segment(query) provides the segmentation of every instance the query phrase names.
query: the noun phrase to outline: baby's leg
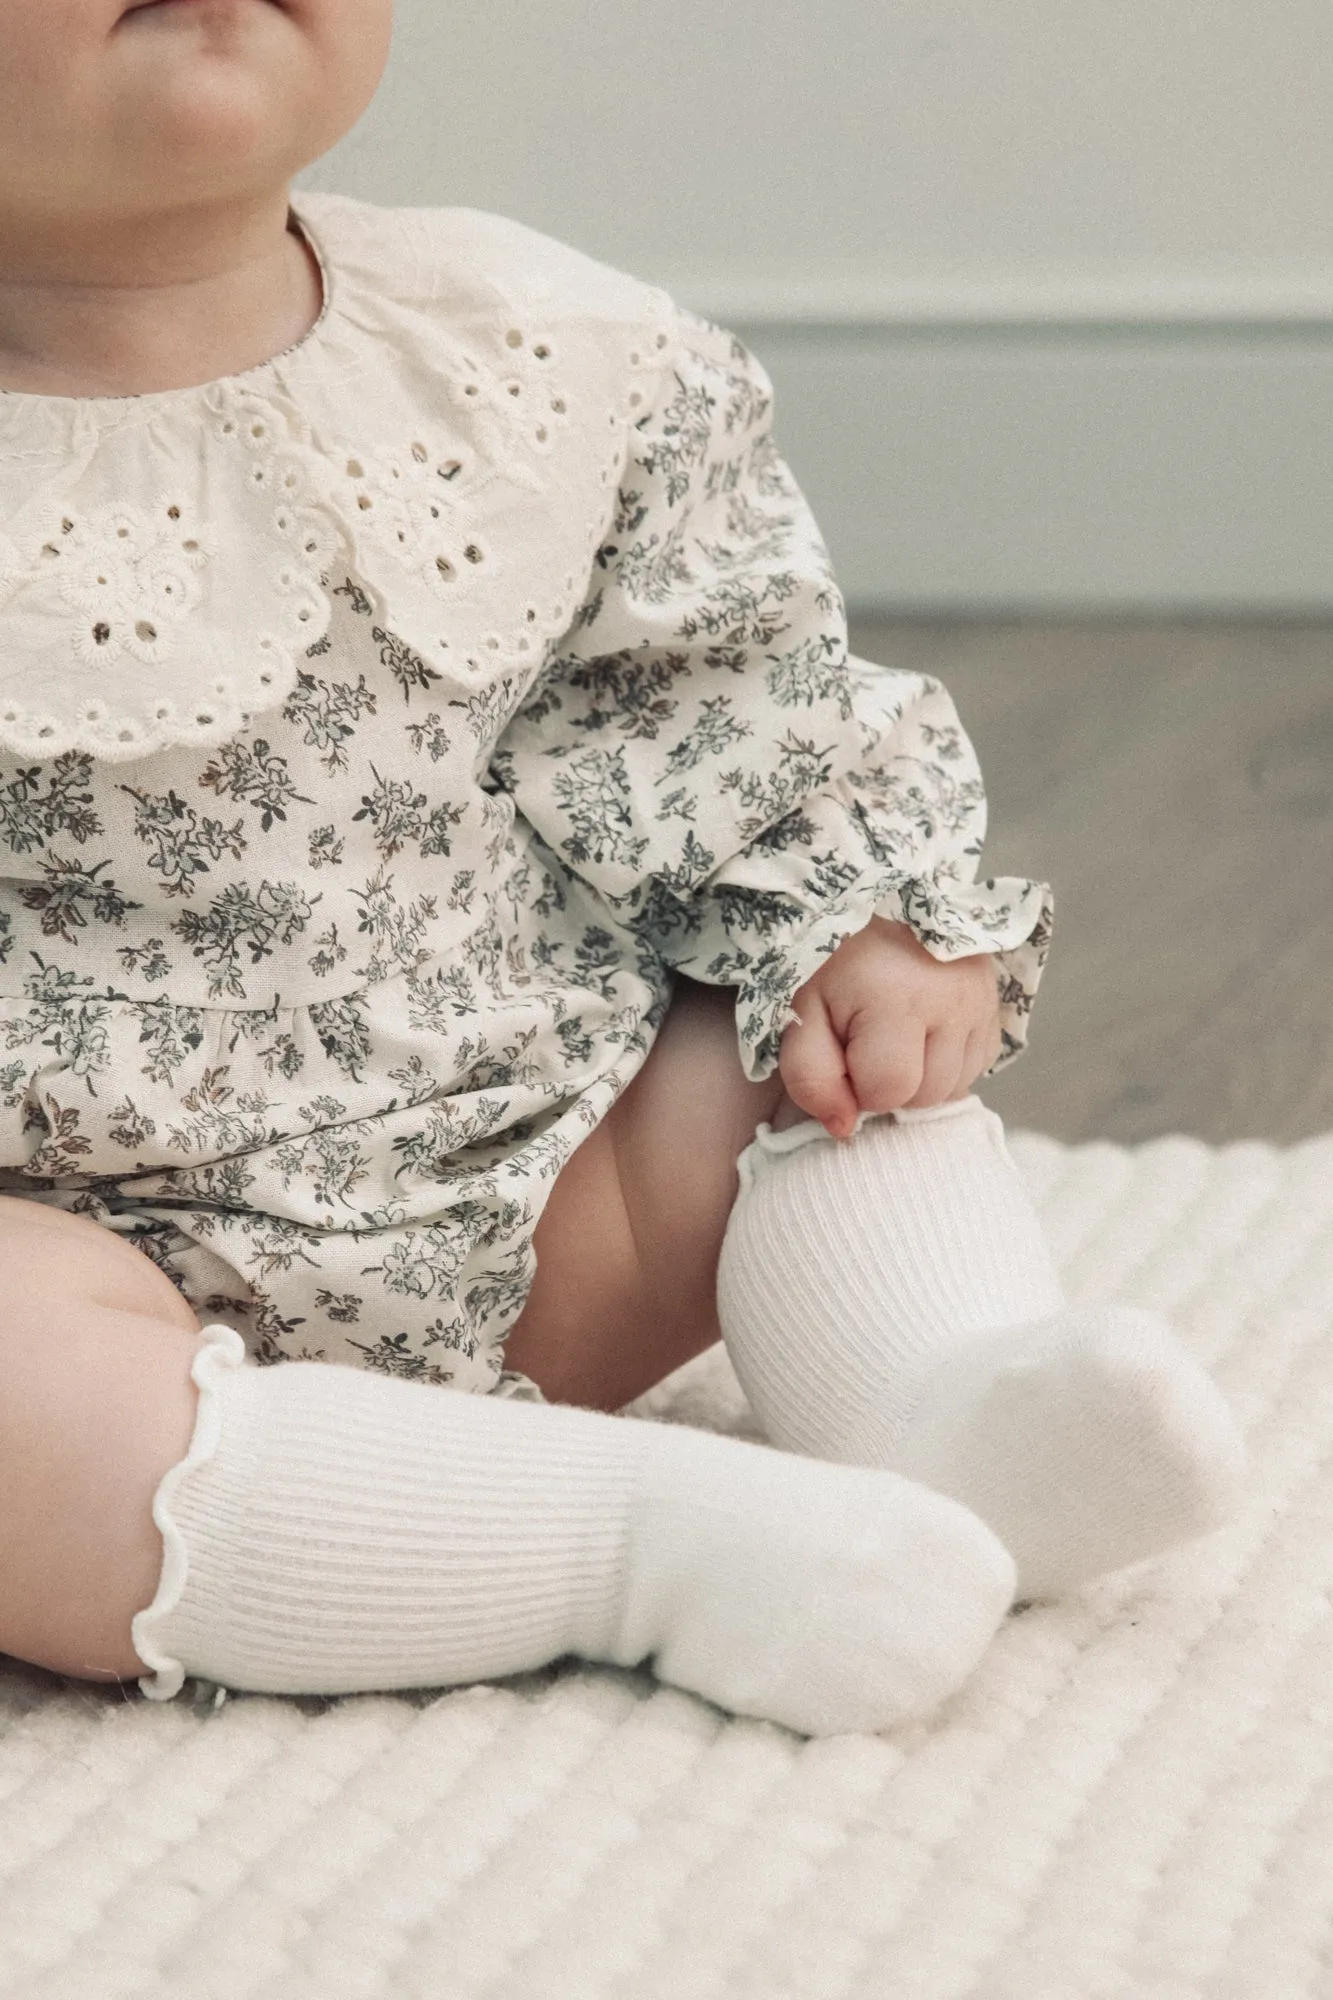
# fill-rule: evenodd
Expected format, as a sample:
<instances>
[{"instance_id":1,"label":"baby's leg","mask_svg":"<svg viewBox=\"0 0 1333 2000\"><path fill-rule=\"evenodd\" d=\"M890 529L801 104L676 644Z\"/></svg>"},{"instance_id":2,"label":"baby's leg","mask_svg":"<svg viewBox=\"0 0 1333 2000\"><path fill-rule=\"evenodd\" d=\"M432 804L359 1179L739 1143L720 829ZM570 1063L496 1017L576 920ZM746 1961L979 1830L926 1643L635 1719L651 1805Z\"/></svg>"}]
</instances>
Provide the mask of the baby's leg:
<instances>
[{"instance_id":1,"label":"baby's leg","mask_svg":"<svg viewBox=\"0 0 1333 2000\"><path fill-rule=\"evenodd\" d=\"M757 1084L747 1081L739 1059L732 990L707 987L680 977L662 1027L640 1071L604 1120L575 1152L557 1178L534 1236L539 1267L527 1301L506 1342L505 1365L528 1374L550 1399L610 1411L620 1408L720 1338L716 1304L717 1260L736 1193L736 1160L762 1122L780 1116L784 1094L778 1076Z\"/></svg>"},{"instance_id":2,"label":"baby's leg","mask_svg":"<svg viewBox=\"0 0 1333 2000\"><path fill-rule=\"evenodd\" d=\"M1048 1597L1215 1528L1235 1510L1244 1458L1238 1430L1218 1390L1157 1315L1125 1306L1067 1308L1030 1197L1006 1149L1000 1120L974 1096L950 1104L865 1120L855 1137L839 1144L809 1122L779 1137L762 1129L740 1163L742 1186L719 1263L720 1311L727 1347L765 1432L777 1444L843 1462L890 1467L965 1502L994 1528L1017 1561L1019 1595Z\"/></svg>"},{"instance_id":3,"label":"baby's leg","mask_svg":"<svg viewBox=\"0 0 1333 2000\"><path fill-rule=\"evenodd\" d=\"M822 1464L730 1439L581 1410L474 1397L331 1365L253 1366L231 1328L203 1328L156 1269L111 1232L33 1203L0 1202L0 1521L0 1650L80 1678L121 1678L150 1667L149 1694L169 1696L187 1672L258 1691L323 1693L449 1684L536 1668L568 1652L628 1666L651 1658L661 1676L733 1709L813 1733L884 1727L933 1708L971 1672L1012 1598L1013 1565L991 1533L963 1507L889 1473Z\"/></svg>"},{"instance_id":4,"label":"baby's leg","mask_svg":"<svg viewBox=\"0 0 1333 2000\"><path fill-rule=\"evenodd\" d=\"M130 1639L130 1616L152 1596L161 1566L162 1544L150 1512L157 1483L186 1448L194 1422L195 1396L190 1379L199 1321L169 1281L143 1254L89 1220L11 1197L0 1197L0 1484L0 1650L81 1679L116 1679L140 1670Z\"/></svg>"},{"instance_id":5,"label":"baby's leg","mask_svg":"<svg viewBox=\"0 0 1333 2000\"><path fill-rule=\"evenodd\" d=\"M537 1234L538 1278L506 1351L509 1364L530 1374L551 1398L615 1409L722 1334L769 1440L814 1457L893 1469L962 1501L991 1525L1017 1558L1022 1592L1049 1596L1215 1526L1233 1509L1243 1454L1221 1396L1160 1319L1122 1306L1068 1311L1032 1202L1007 1152L999 1119L977 1099L865 1122L854 1140L834 1143L790 1105L777 1078L751 1085L738 1060L731 993L682 980L644 1069L559 1176Z\"/></svg>"}]
</instances>

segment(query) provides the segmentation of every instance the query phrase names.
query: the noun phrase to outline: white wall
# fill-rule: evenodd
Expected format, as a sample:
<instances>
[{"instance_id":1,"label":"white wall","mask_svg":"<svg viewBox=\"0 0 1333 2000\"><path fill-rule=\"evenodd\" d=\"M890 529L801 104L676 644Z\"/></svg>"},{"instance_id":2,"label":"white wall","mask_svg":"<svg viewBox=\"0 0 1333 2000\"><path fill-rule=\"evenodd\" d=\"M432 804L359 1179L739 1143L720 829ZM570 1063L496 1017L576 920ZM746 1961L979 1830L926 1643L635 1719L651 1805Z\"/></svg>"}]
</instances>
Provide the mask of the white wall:
<instances>
[{"instance_id":1,"label":"white wall","mask_svg":"<svg viewBox=\"0 0 1333 2000\"><path fill-rule=\"evenodd\" d=\"M679 297L742 330L772 368L780 394L779 436L816 505L853 598L915 608L1333 607L1333 496L1323 462L1333 420L1333 16L1327 0L1105 0L1091 8L1060 0L640 0L401 0L393 63L378 101L356 132L303 179L391 203L463 202L507 211L674 289Z\"/></svg>"}]
</instances>

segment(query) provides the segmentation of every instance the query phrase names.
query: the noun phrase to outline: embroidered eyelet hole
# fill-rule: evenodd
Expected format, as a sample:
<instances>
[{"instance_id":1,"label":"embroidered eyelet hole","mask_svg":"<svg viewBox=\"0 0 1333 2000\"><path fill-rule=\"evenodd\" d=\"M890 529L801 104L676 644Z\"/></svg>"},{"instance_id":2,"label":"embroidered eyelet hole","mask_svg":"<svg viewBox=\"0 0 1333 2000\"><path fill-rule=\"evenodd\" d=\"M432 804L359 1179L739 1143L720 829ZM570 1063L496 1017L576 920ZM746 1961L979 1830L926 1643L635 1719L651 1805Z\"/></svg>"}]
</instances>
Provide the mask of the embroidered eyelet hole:
<instances>
[{"instance_id":1,"label":"embroidered eyelet hole","mask_svg":"<svg viewBox=\"0 0 1333 2000\"><path fill-rule=\"evenodd\" d=\"M180 519L181 510L178 506L172 505L167 510L168 519L175 521Z\"/></svg>"},{"instance_id":2,"label":"embroidered eyelet hole","mask_svg":"<svg viewBox=\"0 0 1333 2000\"><path fill-rule=\"evenodd\" d=\"M637 351L632 351L629 355L629 361L631 366L637 367L641 365L642 355Z\"/></svg>"},{"instance_id":3,"label":"embroidered eyelet hole","mask_svg":"<svg viewBox=\"0 0 1333 2000\"><path fill-rule=\"evenodd\" d=\"M480 392L479 385L469 382L464 385L464 394L470 397L476 397Z\"/></svg>"},{"instance_id":4,"label":"embroidered eyelet hole","mask_svg":"<svg viewBox=\"0 0 1333 2000\"><path fill-rule=\"evenodd\" d=\"M414 441L410 447L413 458L419 463L425 463L428 458L428 452L426 446L418 441Z\"/></svg>"},{"instance_id":5,"label":"embroidered eyelet hole","mask_svg":"<svg viewBox=\"0 0 1333 2000\"><path fill-rule=\"evenodd\" d=\"M124 539L127 538L129 533L128 528L123 525L117 529L118 538Z\"/></svg>"},{"instance_id":6,"label":"embroidered eyelet hole","mask_svg":"<svg viewBox=\"0 0 1333 2000\"><path fill-rule=\"evenodd\" d=\"M359 460L351 459L347 462L346 470L348 475L353 478L361 478L365 476L363 467Z\"/></svg>"},{"instance_id":7,"label":"embroidered eyelet hole","mask_svg":"<svg viewBox=\"0 0 1333 2000\"><path fill-rule=\"evenodd\" d=\"M161 706L154 713L154 719L160 721L168 719L171 711L167 706Z\"/></svg>"},{"instance_id":8,"label":"embroidered eyelet hole","mask_svg":"<svg viewBox=\"0 0 1333 2000\"><path fill-rule=\"evenodd\" d=\"M535 431L535 438L538 443L544 445L549 441L550 434L548 428L544 425L538 425Z\"/></svg>"},{"instance_id":9,"label":"embroidered eyelet hole","mask_svg":"<svg viewBox=\"0 0 1333 2000\"><path fill-rule=\"evenodd\" d=\"M532 351L535 359L544 362L551 358L551 349L545 342L535 345Z\"/></svg>"},{"instance_id":10,"label":"embroidered eyelet hole","mask_svg":"<svg viewBox=\"0 0 1333 2000\"><path fill-rule=\"evenodd\" d=\"M4 711L3 720L7 723L13 723L17 721L17 714L15 710Z\"/></svg>"},{"instance_id":11,"label":"embroidered eyelet hole","mask_svg":"<svg viewBox=\"0 0 1333 2000\"><path fill-rule=\"evenodd\" d=\"M221 431L223 435L229 436L234 434L236 426L233 420L227 418L221 426Z\"/></svg>"},{"instance_id":12,"label":"embroidered eyelet hole","mask_svg":"<svg viewBox=\"0 0 1333 2000\"><path fill-rule=\"evenodd\" d=\"M498 638L494 636L489 636L485 642L487 650L493 652L498 652L500 649L500 642Z\"/></svg>"},{"instance_id":13,"label":"embroidered eyelet hole","mask_svg":"<svg viewBox=\"0 0 1333 2000\"><path fill-rule=\"evenodd\" d=\"M531 649L531 645L529 639L525 637L520 637L517 643L517 650L521 653L528 653Z\"/></svg>"},{"instance_id":14,"label":"embroidered eyelet hole","mask_svg":"<svg viewBox=\"0 0 1333 2000\"><path fill-rule=\"evenodd\" d=\"M533 607L529 607L525 613L525 619L528 624L533 624L537 622L538 616L537 610Z\"/></svg>"},{"instance_id":15,"label":"embroidered eyelet hole","mask_svg":"<svg viewBox=\"0 0 1333 2000\"><path fill-rule=\"evenodd\" d=\"M655 343L656 348L660 351L664 349L668 344L668 336L664 333L660 333L656 336Z\"/></svg>"},{"instance_id":16,"label":"embroidered eyelet hole","mask_svg":"<svg viewBox=\"0 0 1333 2000\"><path fill-rule=\"evenodd\" d=\"M630 408L634 409L639 407L643 402L644 399L642 394L638 392L634 392L629 396L628 401Z\"/></svg>"},{"instance_id":17,"label":"embroidered eyelet hole","mask_svg":"<svg viewBox=\"0 0 1333 2000\"><path fill-rule=\"evenodd\" d=\"M250 430L251 436L257 439L262 438L267 434L267 427L261 422L257 422L251 425Z\"/></svg>"},{"instance_id":18,"label":"embroidered eyelet hole","mask_svg":"<svg viewBox=\"0 0 1333 2000\"><path fill-rule=\"evenodd\" d=\"M438 476L447 482L453 481L463 469L461 460L455 458L447 461L437 468Z\"/></svg>"},{"instance_id":19,"label":"embroidered eyelet hole","mask_svg":"<svg viewBox=\"0 0 1333 2000\"><path fill-rule=\"evenodd\" d=\"M363 511L369 511L373 508L373 503L370 497L365 494L358 496L358 507Z\"/></svg>"},{"instance_id":20,"label":"embroidered eyelet hole","mask_svg":"<svg viewBox=\"0 0 1333 2000\"><path fill-rule=\"evenodd\" d=\"M551 400L551 410L558 415L562 415L566 414L568 406L565 398L558 397Z\"/></svg>"},{"instance_id":21,"label":"embroidered eyelet hole","mask_svg":"<svg viewBox=\"0 0 1333 2000\"><path fill-rule=\"evenodd\" d=\"M96 643L101 646L111 639L111 627L104 622L100 622L93 627L93 636Z\"/></svg>"},{"instance_id":22,"label":"embroidered eyelet hole","mask_svg":"<svg viewBox=\"0 0 1333 2000\"><path fill-rule=\"evenodd\" d=\"M458 573L454 564L448 557L438 556L436 560L436 567L438 572L445 581L453 581Z\"/></svg>"},{"instance_id":23,"label":"embroidered eyelet hole","mask_svg":"<svg viewBox=\"0 0 1333 2000\"><path fill-rule=\"evenodd\" d=\"M134 732L127 730L123 730L118 733L118 740L122 742L132 742L136 740ZM38 732L44 735L50 733L46 731Z\"/></svg>"},{"instance_id":24,"label":"embroidered eyelet hole","mask_svg":"<svg viewBox=\"0 0 1333 2000\"><path fill-rule=\"evenodd\" d=\"M485 559L485 553L476 542L468 544L464 551L464 555L468 562L474 565L480 565Z\"/></svg>"},{"instance_id":25,"label":"embroidered eyelet hole","mask_svg":"<svg viewBox=\"0 0 1333 2000\"><path fill-rule=\"evenodd\" d=\"M212 713L198 712L195 719L198 724L203 725L208 725L212 723L214 719Z\"/></svg>"},{"instance_id":26,"label":"embroidered eyelet hole","mask_svg":"<svg viewBox=\"0 0 1333 2000\"><path fill-rule=\"evenodd\" d=\"M517 349L522 347L524 343L524 337L521 331L516 328L512 328L506 332L505 339L506 345L512 349Z\"/></svg>"},{"instance_id":27,"label":"embroidered eyelet hole","mask_svg":"<svg viewBox=\"0 0 1333 2000\"><path fill-rule=\"evenodd\" d=\"M182 542L181 546L186 552L191 553L197 552L200 546L196 538L188 538Z\"/></svg>"},{"instance_id":28,"label":"embroidered eyelet hole","mask_svg":"<svg viewBox=\"0 0 1333 2000\"><path fill-rule=\"evenodd\" d=\"M272 674L268 672L263 672L259 677L261 685L267 686L271 685L273 678Z\"/></svg>"},{"instance_id":29,"label":"embroidered eyelet hole","mask_svg":"<svg viewBox=\"0 0 1333 2000\"><path fill-rule=\"evenodd\" d=\"M39 739L46 739L51 737L54 733L53 728L49 725L45 725L37 731ZM121 740L129 740L127 737Z\"/></svg>"},{"instance_id":30,"label":"embroidered eyelet hole","mask_svg":"<svg viewBox=\"0 0 1333 2000\"><path fill-rule=\"evenodd\" d=\"M305 623L310 621L312 614L309 608L304 608L298 612L299 622Z\"/></svg>"},{"instance_id":31,"label":"embroidered eyelet hole","mask_svg":"<svg viewBox=\"0 0 1333 2000\"><path fill-rule=\"evenodd\" d=\"M142 620L137 622L135 627L136 635L141 641L155 641L158 636L157 630L150 622Z\"/></svg>"},{"instance_id":32,"label":"embroidered eyelet hole","mask_svg":"<svg viewBox=\"0 0 1333 2000\"><path fill-rule=\"evenodd\" d=\"M515 399L521 398L523 391L523 384L516 379L511 379L505 383L506 394Z\"/></svg>"}]
</instances>

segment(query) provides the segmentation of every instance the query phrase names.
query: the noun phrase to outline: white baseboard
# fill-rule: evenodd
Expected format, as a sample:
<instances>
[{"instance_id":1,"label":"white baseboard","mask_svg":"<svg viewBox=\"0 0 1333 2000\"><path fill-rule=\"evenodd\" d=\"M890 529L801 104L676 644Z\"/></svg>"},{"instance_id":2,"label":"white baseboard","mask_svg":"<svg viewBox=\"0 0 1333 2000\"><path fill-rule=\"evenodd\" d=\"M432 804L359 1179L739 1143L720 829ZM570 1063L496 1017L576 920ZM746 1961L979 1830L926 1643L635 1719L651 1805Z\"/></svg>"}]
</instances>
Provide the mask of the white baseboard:
<instances>
[{"instance_id":1,"label":"white baseboard","mask_svg":"<svg viewBox=\"0 0 1333 2000\"><path fill-rule=\"evenodd\" d=\"M734 327L768 365L777 389L777 439L818 514L848 600L862 610L932 613L1181 613L1319 617L1333 613L1333 315L1306 317L1292 294L1264 301L1248 318L1227 315L1223 299L1175 298L1163 306L1097 318L1089 303L1061 314L1057 301L1025 313L1020 302L972 299L946 313L918 300L861 301L861 313L778 312L776 300L753 299L768 312L728 312L746 299L691 298L684 286L678 295ZM1266 316L1284 303L1290 318Z\"/></svg>"}]
</instances>

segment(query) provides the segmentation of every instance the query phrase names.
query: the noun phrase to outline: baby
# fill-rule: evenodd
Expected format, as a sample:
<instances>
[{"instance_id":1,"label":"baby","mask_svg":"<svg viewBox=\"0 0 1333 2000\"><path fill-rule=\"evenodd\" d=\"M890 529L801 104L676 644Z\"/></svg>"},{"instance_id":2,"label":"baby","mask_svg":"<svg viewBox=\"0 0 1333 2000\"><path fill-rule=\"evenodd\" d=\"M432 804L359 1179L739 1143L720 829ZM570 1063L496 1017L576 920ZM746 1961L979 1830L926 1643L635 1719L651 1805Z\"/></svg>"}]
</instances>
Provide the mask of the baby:
<instances>
[{"instance_id":1,"label":"baby","mask_svg":"<svg viewBox=\"0 0 1333 2000\"><path fill-rule=\"evenodd\" d=\"M973 752L938 682L849 659L841 602L815 527L771 440L770 385L741 345L649 288L496 217L290 192L293 177L361 116L386 60L391 0L0 0L0 1229L6 1296L0 1315L0 1650L78 1677L129 1678L167 1699L189 1673L241 1689L323 1693L464 1682L579 1657L639 1666L728 1708L814 1734L885 1727L930 1711L970 1674L1015 1597L1049 1596L1217 1526L1236 1504L1242 1449L1217 1390L1152 1314L1067 1304L998 1120L971 1087L1020 1053L1051 930L1043 884L975 878L986 814ZM770 1446L617 1416L627 1402L721 1336Z\"/></svg>"}]
</instances>

